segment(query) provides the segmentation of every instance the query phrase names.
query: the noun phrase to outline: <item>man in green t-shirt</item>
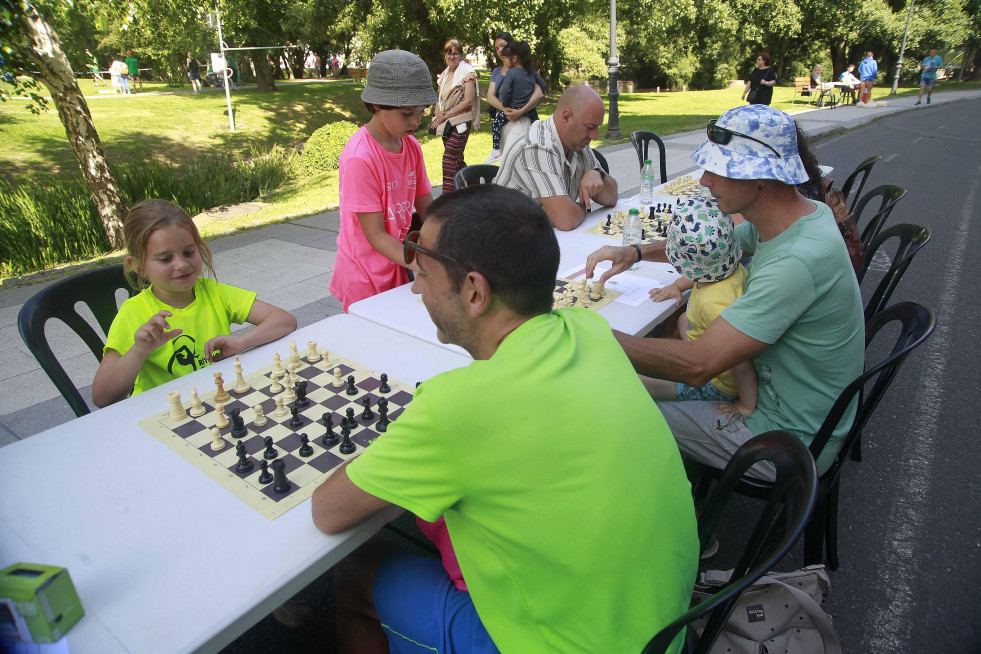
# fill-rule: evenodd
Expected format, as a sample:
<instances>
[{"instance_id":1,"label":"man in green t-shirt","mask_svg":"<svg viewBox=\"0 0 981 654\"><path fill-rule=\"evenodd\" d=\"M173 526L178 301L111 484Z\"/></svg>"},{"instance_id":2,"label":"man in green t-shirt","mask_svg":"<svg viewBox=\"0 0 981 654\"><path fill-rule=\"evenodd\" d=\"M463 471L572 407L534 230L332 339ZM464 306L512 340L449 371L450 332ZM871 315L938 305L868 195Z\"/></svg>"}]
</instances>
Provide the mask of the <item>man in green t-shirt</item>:
<instances>
[{"instance_id":1,"label":"man in green t-shirt","mask_svg":"<svg viewBox=\"0 0 981 654\"><path fill-rule=\"evenodd\" d=\"M128 68L128 73L131 79L134 82L133 87L137 81L139 84L139 90L142 91L142 80L140 76L139 65L139 61L131 49L127 49L126 52L125 62Z\"/></svg>"},{"instance_id":2,"label":"man in green t-shirt","mask_svg":"<svg viewBox=\"0 0 981 654\"><path fill-rule=\"evenodd\" d=\"M417 272L412 290L420 294L442 341L463 346L476 361L423 382L411 403L379 439L314 491L313 522L326 533L341 532L395 503L433 524L443 517L450 542L436 534L443 561L363 547L334 570L339 650L360 652L444 651L541 653L566 651L639 652L656 631L687 609L697 564L698 546L690 487L671 433L603 319L585 308L551 310L560 250L542 206L520 192L484 184L442 196L428 207L421 232L411 232L404 242L405 263Z\"/></svg>"},{"instance_id":3,"label":"man in green t-shirt","mask_svg":"<svg viewBox=\"0 0 981 654\"><path fill-rule=\"evenodd\" d=\"M795 186L809 179L800 157L795 120L781 111L757 104L732 109L708 124L707 139L690 158L705 170L700 183L707 186L725 213L740 213L747 221L736 228L744 253L753 255L743 296L733 301L696 341L639 338L616 334L638 372L698 387L741 362L753 359L759 381L757 410L745 419L739 414L720 414L713 402L682 401L658 403L684 454L721 470L738 447L753 436L776 428L792 432L809 445L841 391L862 372L864 356L863 310L858 286L846 247L828 207L802 197ZM589 256L586 271L590 276L599 260L611 260L614 266L601 277L605 279L632 266L640 258L665 261L663 244L637 247L604 247ZM828 469L855 415L855 404L851 405L817 462L819 473ZM752 472L765 480L774 478L770 464L758 464Z\"/></svg>"}]
</instances>

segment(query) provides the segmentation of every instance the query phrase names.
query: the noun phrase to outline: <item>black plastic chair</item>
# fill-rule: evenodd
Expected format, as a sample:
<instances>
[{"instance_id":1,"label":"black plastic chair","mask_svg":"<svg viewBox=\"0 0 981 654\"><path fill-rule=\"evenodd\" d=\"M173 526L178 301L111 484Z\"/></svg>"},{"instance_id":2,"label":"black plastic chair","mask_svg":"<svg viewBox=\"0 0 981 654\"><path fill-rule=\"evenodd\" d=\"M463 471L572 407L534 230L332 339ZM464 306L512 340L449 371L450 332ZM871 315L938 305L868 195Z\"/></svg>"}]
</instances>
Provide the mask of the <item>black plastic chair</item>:
<instances>
[{"instance_id":1,"label":"black plastic chair","mask_svg":"<svg viewBox=\"0 0 981 654\"><path fill-rule=\"evenodd\" d=\"M852 173L847 177L841 190L846 203L856 180L860 177L859 184L854 197L849 208L853 211L858 200L861 196L862 191L873 166L881 157L878 155L873 155L860 163Z\"/></svg>"},{"instance_id":2,"label":"black plastic chair","mask_svg":"<svg viewBox=\"0 0 981 654\"><path fill-rule=\"evenodd\" d=\"M610 170L609 165L604 155L602 155L598 150L594 149L592 151L595 158L603 170L609 175Z\"/></svg>"},{"instance_id":3,"label":"black plastic chair","mask_svg":"<svg viewBox=\"0 0 981 654\"><path fill-rule=\"evenodd\" d=\"M861 221L861 215L870 202L878 198L880 202L878 209L861 232L863 248L867 251L873 239L878 235L895 206L907 193L906 189L897 185L883 185L872 190L860 199L853 211L857 226Z\"/></svg>"},{"instance_id":4,"label":"black plastic chair","mask_svg":"<svg viewBox=\"0 0 981 654\"><path fill-rule=\"evenodd\" d=\"M818 496L812 518L805 531L804 556L806 565L824 563L826 551L828 568L836 571L839 566L837 544L838 500L840 472L849 451L853 449L853 459L861 460L859 442L862 431L908 355L929 338L935 327L936 319L932 310L916 302L905 302L891 306L877 314L866 326L866 353L878 332L887 324L896 321L901 323L900 332L890 354L883 360L874 364L866 359L866 371L848 385L840 394L809 447L815 461L819 459L832 434L853 402L858 403L853 424L842 440L833 464L820 476L818 483ZM743 477L737 488L738 493L760 499L767 499L773 484L751 477ZM697 469L696 497L703 496L711 479L720 472L706 465L691 462L693 469Z\"/></svg>"},{"instance_id":5,"label":"black plastic chair","mask_svg":"<svg viewBox=\"0 0 981 654\"><path fill-rule=\"evenodd\" d=\"M666 155L665 146L661 138L653 132L645 131L634 131L631 135L631 141L639 158L639 169L643 167L645 160L649 159L654 160L649 154L650 145L652 141L657 145L659 152L658 158L661 184L667 183L666 160Z\"/></svg>"},{"instance_id":6,"label":"black plastic chair","mask_svg":"<svg viewBox=\"0 0 981 654\"><path fill-rule=\"evenodd\" d=\"M658 654L667 651L679 632L695 619L711 614L700 637L690 628L686 635L687 651L702 654L711 649L744 591L773 567L797 541L813 510L817 493L816 470L813 458L800 440L786 431L773 431L752 438L736 451L703 505L698 521L698 534L703 547L712 536L728 504L734 490L750 467L760 461L770 461L776 466L776 480L770 490L765 507L733 573L729 584L661 629L643 650L644 654Z\"/></svg>"},{"instance_id":7,"label":"black plastic chair","mask_svg":"<svg viewBox=\"0 0 981 654\"><path fill-rule=\"evenodd\" d=\"M885 308L893 292L918 251L928 243L931 237L931 231L925 227L913 224L898 224L884 230L872 241L867 250L865 263L858 273L858 279L860 286L864 279L874 255L890 239L898 239L889 268L877 285L872 295L866 304L864 316L866 324L880 311Z\"/></svg>"},{"instance_id":8,"label":"black plastic chair","mask_svg":"<svg viewBox=\"0 0 981 654\"><path fill-rule=\"evenodd\" d=\"M86 304L106 334L118 311L116 296L118 289L124 289L133 294L125 278L122 264L110 267L81 273L46 287L22 306L18 316L18 326L21 337L42 368L68 403L77 416L87 415L90 410L75 386L50 348L45 335L45 325L50 318L59 319L79 335L100 362L103 354L104 341L75 308L78 302Z\"/></svg>"},{"instance_id":9,"label":"black plastic chair","mask_svg":"<svg viewBox=\"0 0 981 654\"><path fill-rule=\"evenodd\" d=\"M486 184L491 184L499 169L498 166L487 164L475 164L463 168L458 171L454 178L454 184L457 190L473 185Z\"/></svg>"}]
</instances>

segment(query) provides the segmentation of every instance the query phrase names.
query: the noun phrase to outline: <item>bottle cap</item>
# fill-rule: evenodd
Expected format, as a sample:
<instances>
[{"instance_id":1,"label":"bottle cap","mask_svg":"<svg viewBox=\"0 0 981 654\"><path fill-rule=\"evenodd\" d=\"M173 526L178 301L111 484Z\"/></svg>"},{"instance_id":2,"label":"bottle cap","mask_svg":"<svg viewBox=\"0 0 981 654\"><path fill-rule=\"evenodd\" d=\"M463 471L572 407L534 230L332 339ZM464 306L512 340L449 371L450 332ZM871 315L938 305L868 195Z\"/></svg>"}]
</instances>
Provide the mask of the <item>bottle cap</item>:
<instances>
[{"instance_id":1,"label":"bottle cap","mask_svg":"<svg viewBox=\"0 0 981 654\"><path fill-rule=\"evenodd\" d=\"M632 208L628 210L628 215L631 214L635 214L639 215L639 210L635 208Z\"/></svg>"},{"instance_id":2,"label":"bottle cap","mask_svg":"<svg viewBox=\"0 0 981 654\"><path fill-rule=\"evenodd\" d=\"M648 159L646 159L644 163L647 164L651 164L652 162L652 160Z\"/></svg>"}]
</instances>

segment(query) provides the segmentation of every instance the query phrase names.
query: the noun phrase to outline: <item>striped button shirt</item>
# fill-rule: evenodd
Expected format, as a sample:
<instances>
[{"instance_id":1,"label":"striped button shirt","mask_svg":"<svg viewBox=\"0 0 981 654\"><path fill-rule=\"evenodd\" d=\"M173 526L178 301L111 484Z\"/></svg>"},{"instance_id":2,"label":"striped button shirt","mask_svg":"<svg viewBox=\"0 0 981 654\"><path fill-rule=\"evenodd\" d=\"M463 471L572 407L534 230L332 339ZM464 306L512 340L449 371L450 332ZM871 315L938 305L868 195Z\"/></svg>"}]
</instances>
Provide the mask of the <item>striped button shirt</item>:
<instances>
[{"instance_id":1,"label":"striped button shirt","mask_svg":"<svg viewBox=\"0 0 981 654\"><path fill-rule=\"evenodd\" d=\"M573 201L578 200L580 181L585 173L599 166L589 146L580 151L571 153L567 159L552 117L545 120L535 122L519 140L507 147L499 171L493 180L495 184L519 190L536 199L566 195Z\"/></svg>"}]
</instances>

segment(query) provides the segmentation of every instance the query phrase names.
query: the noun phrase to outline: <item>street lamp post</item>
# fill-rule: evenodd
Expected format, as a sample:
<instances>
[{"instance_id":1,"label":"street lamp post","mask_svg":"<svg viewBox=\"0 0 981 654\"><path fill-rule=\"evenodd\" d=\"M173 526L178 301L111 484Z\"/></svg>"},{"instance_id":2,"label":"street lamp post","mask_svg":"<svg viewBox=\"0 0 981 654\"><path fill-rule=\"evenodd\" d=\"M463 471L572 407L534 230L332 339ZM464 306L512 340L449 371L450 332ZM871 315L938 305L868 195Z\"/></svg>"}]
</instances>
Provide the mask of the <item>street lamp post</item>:
<instances>
[{"instance_id":1,"label":"street lamp post","mask_svg":"<svg viewBox=\"0 0 981 654\"><path fill-rule=\"evenodd\" d=\"M910 0L909 6L909 10L898 62L897 63L895 75L890 95L895 95L897 92L903 61L905 46L907 39L910 21L913 7L915 0Z\"/></svg>"},{"instance_id":2,"label":"street lamp post","mask_svg":"<svg viewBox=\"0 0 981 654\"><path fill-rule=\"evenodd\" d=\"M616 48L616 0L611 0L610 9L610 41L609 74L609 119L607 125L606 139L619 139L621 136L619 124L618 103L618 67L619 61Z\"/></svg>"}]
</instances>

